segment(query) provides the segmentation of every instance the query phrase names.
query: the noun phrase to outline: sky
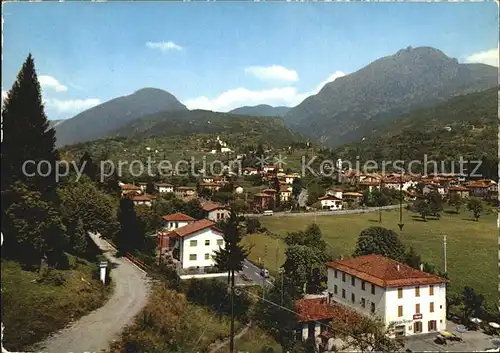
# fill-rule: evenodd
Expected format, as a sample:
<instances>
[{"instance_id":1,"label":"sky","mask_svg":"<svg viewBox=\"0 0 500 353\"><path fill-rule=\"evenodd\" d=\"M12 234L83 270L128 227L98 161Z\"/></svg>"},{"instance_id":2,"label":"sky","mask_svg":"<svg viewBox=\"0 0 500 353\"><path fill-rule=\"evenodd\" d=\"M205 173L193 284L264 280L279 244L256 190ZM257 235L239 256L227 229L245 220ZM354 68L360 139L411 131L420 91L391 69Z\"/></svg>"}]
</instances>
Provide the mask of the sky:
<instances>
[{"instance_id":1,"label":"sky","mask_svg":"<svg viewBox=\"0 0 500 353\"><path fill-rule=\"evenodd\" d=\"M2 101L28 54L32 52L43 93L46 113L49 119L69 118L84 110L114 98L130 94L144 87L153 87L168 90L189 108L228 111L240 106L262 104L294 106L336 78L356 71L381 57L393 54L407 47L431 46L462 62L478 62L498 66L498 5L494 3L415 3L249 2L66 2L3 2Z\"/></svg>"}]
</instances>

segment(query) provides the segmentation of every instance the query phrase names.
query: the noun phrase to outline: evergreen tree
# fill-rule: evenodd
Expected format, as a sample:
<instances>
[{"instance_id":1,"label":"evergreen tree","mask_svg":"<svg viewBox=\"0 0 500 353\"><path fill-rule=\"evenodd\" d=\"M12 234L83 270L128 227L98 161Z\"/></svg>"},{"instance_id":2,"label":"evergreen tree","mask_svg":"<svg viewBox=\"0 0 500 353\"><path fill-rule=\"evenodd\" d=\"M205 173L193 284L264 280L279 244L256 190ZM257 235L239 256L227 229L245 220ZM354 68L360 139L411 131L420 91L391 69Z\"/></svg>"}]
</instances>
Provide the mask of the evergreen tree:
<instances>
[{"instance_id":1,"label":"evergreen tree","mask_svg":"<svg viewBox=\"0 0 500 353\"><path fill-rule=\"evenodd\" d=\"M275 175L275 176L273 179L273 187L276 191L276 196L275 207L278 208L279 208L281 203L280 190L280 183L279 179L277 175Z\"/></svg>"},{"instance_id":2,"label":"evergreen tree","mask_svg":"<svg viewBox=\"0 0 500 353\"><path fill-rule=\"evenodd\" d=\"M83 166L83 174L89 177L90 180L94 181L98 181L99 179L99 169L98 165L94 163L89 153L85 152L81 158L79 162L79 165L81 169Z\"/></svg>"},{"instance_id":3,"label":"evergreen tree","mask_svg":"<svg viewBox=\"0 0 500 353\"><path fill-rule=\"evenodd\" d=\"M405 255L405 248L398 236L394 231L381 227L369 227L361 232L358 238L355 251L353 256L359 256L373 254L379 254L397 261L404 261Z\"/></svg>"},{"instance_id":4,"label":"evergreen tree","mask_svg":"<svg viewBox=\"0 0 500 353\"><path fill-rule=\"evenodd\" d=\"M85 255L87 251L88 242L87 240L88 236L86 230L85 232L83 221L79 218L73 226L70 241L70 245L73 252L77 255Z\"/></svg>"},{"instance_id":5,"label":"evergreen tree","mask_svg":"<svg viewBox=\"0 0 500 353\"><path fill-rule=\"evenodd\" d=\"M149 178L147 182L146 189L146 193L149 194L154 194L156 190L155 187L154 182L152 178Z\"/></svg>"},{"instance_id":6,"label":"evergreen tree","mask_svg":"<svg viewBox=\"0 0 500 353\"><path fill-rule=\"evenodd\" d=\"M60 158L55 146L55 130L49 126L42 102L41 90L35 69L33 57L29 54L4 102L2 114L3 140L1 144L1 178L2 190L7 190L16 180L25 183L33 191L39 191L44 199L54 195L57 184L55 176L55 163ZM23 172L23 164L30 159L36 163L44 161L40 166L40 174L36 170L36 165L32 163L25 164L25 172Z\"/></svg>"},{"instance_id":7,"label":"evergreen tree","mask_svg":"<svg viewBox=\"0 0 500 353\"><path fill-rule=\"evenodd\" d=\"M122 253L129 252L139 249L145 244L145 225L138 219L133 202L130 199L124 198L120 200L120 205L118 213L118 221L120 225L120 229L115 238L115 242L118 248Z\"/></svg>"}]
</instances>

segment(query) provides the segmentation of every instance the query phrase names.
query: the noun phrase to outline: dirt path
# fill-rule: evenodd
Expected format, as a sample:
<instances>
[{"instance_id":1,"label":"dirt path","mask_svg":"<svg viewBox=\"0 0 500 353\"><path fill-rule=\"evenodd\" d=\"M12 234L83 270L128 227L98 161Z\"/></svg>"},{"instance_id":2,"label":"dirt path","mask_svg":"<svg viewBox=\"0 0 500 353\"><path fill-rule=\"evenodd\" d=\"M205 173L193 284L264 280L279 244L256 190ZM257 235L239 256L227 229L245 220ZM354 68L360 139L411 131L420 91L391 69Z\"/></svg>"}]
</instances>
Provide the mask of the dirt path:
<instances>
[{"instance_id":1,"label":"dirt path","mask_svg":"<svg viewBox=\"0 0 500 353\"><path fill-rule=\"evenodd\" d=\"M108 302L103 306L80 319L67 328L60 331L38 345L37 351L52 353L69 353L98 352L103 349L107 349L113 340L118 340L120 334L125 327L133 322L133 318L146 306L150 288L150 283L144 272L125 259L115 257L115 250L105 241L95 235L90 236L103 251L108 260L114 264L111 276L114 286L114 292Z\"/></svg>"}]
</instances>

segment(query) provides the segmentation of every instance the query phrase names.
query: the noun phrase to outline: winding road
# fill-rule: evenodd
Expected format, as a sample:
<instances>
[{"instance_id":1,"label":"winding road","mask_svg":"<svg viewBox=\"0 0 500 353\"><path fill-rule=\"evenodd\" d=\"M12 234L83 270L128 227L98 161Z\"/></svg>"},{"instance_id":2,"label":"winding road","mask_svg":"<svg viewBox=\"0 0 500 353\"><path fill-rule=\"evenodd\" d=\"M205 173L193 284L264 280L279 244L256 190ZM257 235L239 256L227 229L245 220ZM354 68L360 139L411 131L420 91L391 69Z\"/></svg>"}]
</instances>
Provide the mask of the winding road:
<instances>
[{"instance_id":1,"label":"winding road","mask_svg":"<svg viewBox=\"0 0 500 353\"><path fill-rule=\"evenodd\" d=\"M38 345L37 351L52 353L69 353L98 352L109 347L110 343L120 339L120 334L125 327L133 322L134 317L146 306L150 290L150 282L145 273L126 259L115 257L116 251L110 244L95 234L89 234L92 239L104 253L105 257L114 265L110 275L114 286L114 291L111 297L105 305L78 320L68 327L60 331Z\"/></svg>"}]
</instances>

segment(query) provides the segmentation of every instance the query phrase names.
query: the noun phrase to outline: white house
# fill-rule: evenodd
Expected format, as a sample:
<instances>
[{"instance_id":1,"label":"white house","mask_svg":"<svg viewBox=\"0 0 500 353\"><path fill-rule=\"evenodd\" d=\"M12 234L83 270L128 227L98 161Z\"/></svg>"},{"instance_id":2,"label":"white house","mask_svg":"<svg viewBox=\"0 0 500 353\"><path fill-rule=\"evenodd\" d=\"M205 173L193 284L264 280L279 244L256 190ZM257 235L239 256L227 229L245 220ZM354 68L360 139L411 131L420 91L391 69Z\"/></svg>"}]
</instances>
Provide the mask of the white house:
<instances>
[{"instance_id":1,"label":"white house","mask_svg":"<svg viewBox=\"0 0 500 353\"><path fill-rule=\"evenodd\" d=\"M166 215L162 217L162 218L164 222L164 229L168 231L174 230L178 228L182 227L196 221L195 219L189 216L182 213L176 213L174 214Z\"/></svg>"},{"instance_id":2,"label":"white house","mask_svg":"<svg viewBox=\"0 0 500 353\"><path fill-rule=\"evenodd\" d=\"M325 196L333 196L337 198L342 199L343 195L343 191L342 189L334 188L330 188L326 190Z\"/></svg>"},{"instance_id":3,"label":"white house","mask_svg":"<svg viewBox=\"0 0 500 353\"><path fill-rule=\"evenodd\" d=\"M445 187L437 184L427 184L423 187L422 192L424 195L435 191L436 192L443 196L446 194L445 189Z\"/></svg>"},{"instance_id":4,"label":"white house","mask_svg":"<svg viewBox=\"0 0 500 353\"><path fill-rule=\"evenodd\" d=\"M152 206L152 203L155 198L155 196L147 194L140 195L134 194L133 194L125 196L127 197L131 200L133 201L134 205L138 206L139 205L144 205L150 207Z\"/></svg>"},{"instance_id":5,"label":"white house","mask_svg":"<svg viewBox=\"0 0 500 353\"><path fill-rule=\"evenodd\" d=\"M339 197L331 196L328 195L326 196L321 197L317 200L319 200L321 204L321 208L325 210L341 210L342 208L342 199L337 198Z\"/></svg>"},{"instance_id":6,"label":"white house","mask_svg":"<svg viewBox=\"0 0 500 353\"><path fill-rule=\"evenodd\" d=\"M327 263L328 271L328 291L329 301L345 305L364 315L378 315L387 325L394 324L394 334L398 336L406 336L441 331L446 329L446 279L414 269L406 265L380 255L373 254L359 257L335 261Z\"/></svg>"},{"instance_id":7,"label":"white house","mask_svg":"<svg viewBox=\"0 0 500 353\"><path fill-rule=\"evenodd\" d=\"M218 221L223 220L229 217L230 213L230 211L225 206L209 201L202 204L202 208L205 212L205 217L212 221Z\"/></svg>"},{"instance_id":8,"label":"white house","mask_svg":"<svg viewBox=\"0 0 500 353\"><path fill-rule=\"evenodd\" d=\"M238 185L234 188L234 192L237 194L242 194L244 192L244 188L240 185Z\"/></svg>"},{"instance_id":9,"label":"white house","mask_svg":"<svg viewBox=\"0 0 500 353\"><path fill-rule=\"evenodd\" d=\"M285 183L288 184L293 184L294 180L297 178L299 178L299 175L294 173L295 174L289 174L284 176Z\"/></svg>"},{"instance_id":10,"label":"white house","mask_svg":"<svg viewBox=\"0 0 500 353\"><path fill-rule=\"evenodd\" d=\"M174 191L174 186L170 184L166 183L158 183L157 182L156 187L159 193L173 193Z\"/></svg>"},{"instance_id":11,"label":"white house","mask_svg":"<svg viewBox=\"0 0 500 353\"><path fill-rule=\"evenodd\" d=\"M258 170L255 168L250 167L246 167L244 168L243 169L243 174L246 175L256 175L258 174Z\"/></svg>"},{"instance_id":12,"label":"white house","mask_svg":"<svg viewBox=\"0 0 500 353\"><path fill-rule=\"evenodd\" d=\"M195 221L184 226L173 230L168 233L168 237L173 240L174 246L174 257L181 262L183 269L192 268L201 268L214 266L215 262L213 258L215 251L224 246L223 233L220 229L216 228L214 223L206 219Z\"/></svg>"}]
</instances>

